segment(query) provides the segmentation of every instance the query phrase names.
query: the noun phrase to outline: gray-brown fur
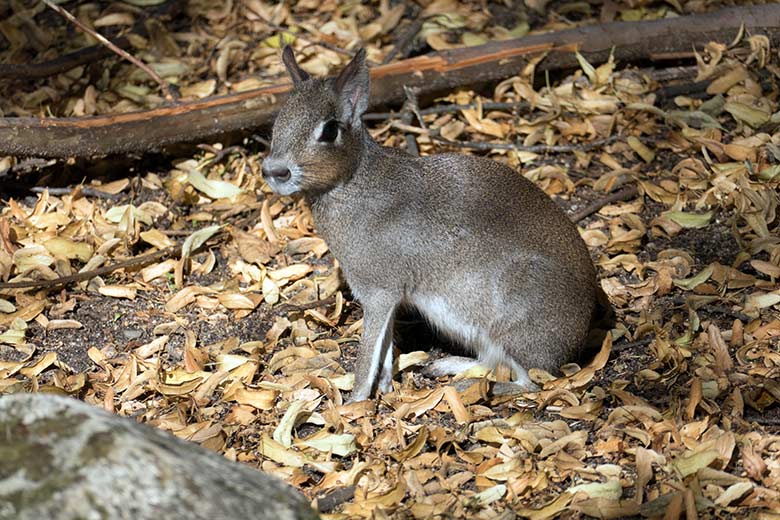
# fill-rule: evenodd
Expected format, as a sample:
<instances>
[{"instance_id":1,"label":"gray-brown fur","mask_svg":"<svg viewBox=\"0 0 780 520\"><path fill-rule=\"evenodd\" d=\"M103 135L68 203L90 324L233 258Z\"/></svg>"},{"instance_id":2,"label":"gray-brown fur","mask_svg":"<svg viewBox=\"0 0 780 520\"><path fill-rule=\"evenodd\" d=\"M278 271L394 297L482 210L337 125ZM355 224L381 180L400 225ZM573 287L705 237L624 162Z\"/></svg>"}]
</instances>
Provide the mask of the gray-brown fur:
<instances>
[{"instance_id":1,"label":"gray-brown fur","mask_svg":"<svg viewBox=\"0 0 780 520\"><path fill-rule=\"evenodd\" d=\"M288 48L284 60L296 85L274 126L271 152L262 167L270 187L281 194L304 193L311 206L316 226L341 264L345 278L364 309L364 332L355 371L356 383L353 400L367 398L377 388L384 391L391 388L392 330L385 327L400 306L414 305L439 329L465 345L487 364L505 360L522 373L522 368L539 367L551 371L576 357L584 346L595 304L597 280L589 254L575 226L545 193L510 167L485 158L454 154L442 154L419 158L398 150L381 147L369 136L360 119L367 106L368 74L361 51L336 80L305 79ZM339 121L338 140L333 143L316 141L323 122L333 118ZM531 387L527 377L518 377L518 383Z\"/></svg>"}]
</instances>

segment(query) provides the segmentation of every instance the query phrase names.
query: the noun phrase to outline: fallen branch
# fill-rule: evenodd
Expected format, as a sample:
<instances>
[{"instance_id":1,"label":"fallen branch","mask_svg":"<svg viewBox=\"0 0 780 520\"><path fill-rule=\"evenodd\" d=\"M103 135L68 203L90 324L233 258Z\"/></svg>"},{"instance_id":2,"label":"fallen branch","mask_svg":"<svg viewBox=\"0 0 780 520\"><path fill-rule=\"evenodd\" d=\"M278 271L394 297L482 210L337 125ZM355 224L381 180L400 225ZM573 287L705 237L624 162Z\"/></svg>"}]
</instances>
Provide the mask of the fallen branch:
<instances>
[{"instance_id":1,"label":"fallen branch","mask_svg":"<svg viewBox=\"0 0 780 520\"><path fill-rule=\"evenodd\" d=\"M114 272L118 270L138 267L163 260L180 254L181 250L181 245L177 245L159 251L136 257L105 266L92 270L50 280L42 280L0 283L0 291L35 288L38 289L51 289L79 282L88 280Z\"/></svg>"},{"instance_id":2,"label":"fallen branch","mask_svg":"<svg viewBox=\"0 0 780 520\"><path fill-rule=\"evenodd\" d=\"M394 45L391 51L387 54L383 60L382 64L388 64L399 54L405 58L406 56L406 51L411 45L422 28L427 18L425 17L419 16L410 23L404 30Z\"/></svg>"},{"instance_id":3,"label":"fallen branch","mask_svg":"<svg viewBox=\"0 0 780 520\"><path fill-rule=\"evenodd\" d=\"M406 146L406 151L412 155L419 156L419 148L414 133L407 131L404 135ZM408 107L408 102L404 104L404 109L402 112L401 123L407 127L411 126L412 119L414 115L412 111Z\"/></svg>"},{"instance_id":4,"label":"fallen branch","mask_svg":"<svg viewBox=\"0 0 780 520\"><path fill-rule=\"evenodd\" d=\"M588 142L563 145L532 145L528 146L512 143L479 142L471 141L455 141L434 135L430 135L432 140L455 148L479 150L510 150L535 153L568 153L578 151L587 151L599 148L618 140L620 137L615 135L605 139L600 139ZM392 125L397 127L400 125Z\"/></svg>"},{"instance_id":5,"label":"fallen branch","mask_svg":"<svg viewBox=\"0 0 780 520\"><path fill-rule=\"evenodd\" d=\"M278 306L270 311L272 314L279 315L287 313L300 312L311 309L333 305L336 301L336 296L331 296L331 297L302 304L292 304L286 303Z\"/></svg>"},{"instance_id":6,"label":"fallen branch","mask_svg":"<svg viewBox=\"0 0 780 520\"><path fill-rule=\"evenodd\" d=\"M95 45L75 51L45 62L39 63L0 64L0 79L31 80L40 79L66 72L76 67L99 61L115 54L113 51L101 45ZM110 40L117 48L126 49L131 46L127 37L121 37Z\"/></svg>"},{"instance_id":7,"label":"fallen branch","mask_svg":"<svg viewBox=\"0 0 780 520\"><path fill-rule=\"evenodd\" d=\"M647 337L636 341L614 344L611 352L614 356L614 354L627 350L633 349L637 347L641 347L649 345L655 340L655 336Z\"/></svg>"},{"instance_id":8,"label":"fallen branch","mask_svg":"<svg viewBox=\"0 0 780 520\"><path fill-rule=\"evenodd\" d=\"M0 171L0 178L10 173L26 173L37 169L41 169L52 165L56 163L56 161L37 158L28 158L20 161L16 164L6 169Z\"/></svg>"},{"instance_id":9,"label":"fallen branch","mask_svg":"<svg viewBox=\"0 0 780 520\"><path fill-rule=\"evenodd\" d=\"M109 193L98 189L88 185L81 184L62 187L40 186L31 186L29 182L19 181L13 178L0 180L0 185L3 189L1 194L5 196L14 196L14 192L21 194L48 192L49 195L57 196L70 195L75 198L82 195L88 197L92 197L109 200L118 200L123 195L120 193ZM43 161L45 164L30 167L37 168L43 168L51 165L51 163L56 163L56 160ZM18 172L15 168L13 171Z\"/></svg>"},{"instance_id":10,"label":"fallen branch","mask_svg":"<svg viewBox=\"0 0 780 520\"><path fill-rule=\"evenodd\" d=\"M526 108L530 106L528 102L523 101L517 102L491 102L463 104L448 104L438 105L419 110L421 116L436 114L441 114L459 112L462 110L475 109L480 107L484 110L504 110ZM397 112L374 112L363 115L363 121L381 121L395 118L399 118L401 114Z\"/></svg>"},{"instance_id":11,"label":"fallen branch","mask_svg":"<svg viewBox=\"0 0 780 520\"><path fill-rule=\"evenodd\" d=\"M731 42L743 27L751 34L768 34L773 41L780 37L780 4L726 9L711 13L643 22L617 22L535 35L478 46L454 49L372 68L372 107L401 102L404 97L403 85L415 88L421 97L501 79L517 74L534 57L545 54L536 70L551 70L578 67L573 51L577 50L592 63L602 63L613 51L616 60L623 63L644 59L662 59L692 54L692 49L708 41ZM153 151L170 144L215 139L226 133L267 127L272 121L289 88L288 83L241 93L195 101L141 112L81 118L0 118L0 154L60 158L76 156L84 157L117 153Z\"/></svg>"},{"instance_id":12,"label":"fallen branch","mask_svg":"<svg viewBox=\"0 0 780 520\"><path fill-rule=\"evenodd\" d=\"M769 426L776 427L780 426L780 416L770 416L754 414L749 414L744 417L744 421L751 422L764 426Z\"/></svg>"},{"instance_id":13,"label":"fallen branch","mask_svg":"<svg viewBox=\"0 0 780 520\"><path fill-rule=\"evenodd\" d=\"M316 501L317 505L316 506L319 513L327 513L332 511L340 505L353 499L355 494L355 486L345 486L336 488L328 492L327 494L317 497Z\"/></svg>"},{"instance_id":14,"label":"fallen branch","mask_svg":"<svg viewBox=\"0 0 780 520\"><path fill-rule=\"evenodd\" d=\"M41 79L66 72L76 67L93 63L115 55L114 51L104 45L100 44L86 47L44 62L38 63L0 64L0 79L27 80ZM181 9L178 1L169 0L161 5L147 11L136 23L130 32L146 37L148 33L144 22L150 18L157 18L174 15ZM125 36L108 40L117 48L125 50L131 47L130 40Z\"/></svg>"},{"instance_id":15,"label":"fallen branch","mask_svg":"<svg viewBox=\"0 0 780 520\"><path fill-rule=\"evenodd\" d=\"M127 52L93 29L82 22L65 9L49 0L42 0L46 5L55 11L106 47L114 53L133 64L143 71L158 83L167 101L172 102L177 98L170 84L166 81L147 65Z\"/></svg>"},{"instance_id":16,"label":"fallen branch","mask_svg":"<svg viewBox=\"0 0 780 520\"><path fill-rule=\"evenodd\" d=\"M597 201L574 213L570 217L573 222L578 222L597 212L603 207L616 202L626 201L635 198L639 193L636 185L632 185L611 194Z\"/></svg>"},{"instance_id":17,"label":"fallen branch","mask_svg":"<svg viewBox=\"0 0 780 520\"><path fill-rule=\"evenodd\" d=\"M34 193L42 193L47 192L51 195L60 196L76 193L77 191L85 196L111 200L115 200L119 198L121 194L108 193L88 186L80 185L73 187L59 187L37 186L30 188L30 191Z\"/></svg>"}]
</instances>

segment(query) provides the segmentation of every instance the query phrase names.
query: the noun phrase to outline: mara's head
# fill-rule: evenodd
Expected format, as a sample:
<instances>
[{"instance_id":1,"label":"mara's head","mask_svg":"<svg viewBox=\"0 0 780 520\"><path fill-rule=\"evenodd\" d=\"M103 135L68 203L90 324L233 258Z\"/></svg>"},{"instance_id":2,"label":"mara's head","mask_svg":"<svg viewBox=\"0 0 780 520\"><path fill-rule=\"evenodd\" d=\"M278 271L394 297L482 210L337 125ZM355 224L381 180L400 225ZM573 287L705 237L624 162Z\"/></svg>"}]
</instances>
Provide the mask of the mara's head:
<instances>
[{"instance_id":1,"label":"mara's head","mask_svg":"<svg viewBox=\"0 0 780 520\"><path fill-rule=\"evenodd\" d=\"M293 81L293 89L274 123L270 153L263 162L262 171L265 180L276 193L288 195L298 192L309 193L322 193L349 179L357 165L363 146L363 128L361 117L367 109L369 84L368 70L365 61L365 51L361 49L336 78L323 79L311 78L297 63L289 45L283 50L282 59Z\"/></svg>"}]
</instances>

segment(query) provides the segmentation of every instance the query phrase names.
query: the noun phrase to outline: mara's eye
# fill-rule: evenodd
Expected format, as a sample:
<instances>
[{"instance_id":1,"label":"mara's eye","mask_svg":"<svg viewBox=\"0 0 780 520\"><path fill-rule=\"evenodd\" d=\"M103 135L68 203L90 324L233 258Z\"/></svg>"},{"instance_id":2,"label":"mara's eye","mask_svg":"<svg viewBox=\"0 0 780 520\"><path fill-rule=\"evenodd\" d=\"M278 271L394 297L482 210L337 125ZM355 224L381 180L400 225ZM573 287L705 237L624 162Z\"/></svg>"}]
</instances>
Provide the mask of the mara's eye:
<instances>
[{"instance_id":1,"label":"mara's eye","mask_svg":"<svg viewBox=\"0 0 780 520\"><path fill-rule=\"evenodd\" d=\"M321 132L317 141L327 143L333 143L338 136L339 132L339 125L338 120L332 119L323 124Z\"/></svg>"}]
</instances>

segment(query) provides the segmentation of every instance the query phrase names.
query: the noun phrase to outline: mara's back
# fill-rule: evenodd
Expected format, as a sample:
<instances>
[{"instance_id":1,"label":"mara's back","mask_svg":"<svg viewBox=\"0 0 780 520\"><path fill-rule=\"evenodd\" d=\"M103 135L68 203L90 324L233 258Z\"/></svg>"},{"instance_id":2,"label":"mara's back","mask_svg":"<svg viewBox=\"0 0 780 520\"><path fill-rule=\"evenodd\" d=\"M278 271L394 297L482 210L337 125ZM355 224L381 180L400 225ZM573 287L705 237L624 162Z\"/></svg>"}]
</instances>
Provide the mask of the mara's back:
<instances>
[{"instance_id":1,"label":"mara's back","mask_svg":"<svg viewBox=\"0 0 780 520\"><path fill-rule=\"evenodd\" d=\"M523 254L543 254L549 257L554 250L556 259L563 265L573 263L579 267L584 258L590 264L589 254L575 226L556 203L531 181L523 177L521 173L508 166L486 158L456 154L437 154L420 159L422 184L426 188L418 193L421 200L438 201L434 206L422 201L422 207L432 207L434 211L451 223L460 225L474 237L476 243L484 240L492 244L496 252L504 251L507 255L522 249Z\"/></svg>"},{"instance_id":2,"label":"mara's back","mask_svg":"<svg viewBox=\"0 0 780 520\"><path fill-rule=\"evenodd\" d=\"M588 313L595 289L595 274L589 253L576 228L557 204L532 182L508 166L485 158L455 154L438 154L420 158L395 150L377 146L350 181L313 201L314 216L320 231L341 263L356 293L365 293L364 283L386 287L401 283L407 291L431 291L446 285L461 297L460 283L466 292L472 290L465 281L480 277L479 290L490 292L498 291L494 284L517 275L524 277L521 285L500 289L509 291L534 290L541 297L560 298L567 294L584 303L584 313Z\"/></svg>"},{"instance_id":3,"label":"mara's back","mask_svg":"<svg viewBox=\"0 0 780 520\"><path fill-rule=\"evenodd\" d=\"M456 154L437 154L419 158L401 151L377 146L348 182L313 200L312 205L320 231L336 250L337 256L351 256L347 248L356 246L353 239L341 246L342 238L362 236L365 240L380 244L395 243L394 247L386 252L397 257L423 252L430 257L447 252L455 258L471 253L497 260L507 256L543 256L567 269L585 270L587 276L595 277L589 254L575 226L556 203L532 182L510 167L486 158Z\"/></svg>"}]
</instances>

